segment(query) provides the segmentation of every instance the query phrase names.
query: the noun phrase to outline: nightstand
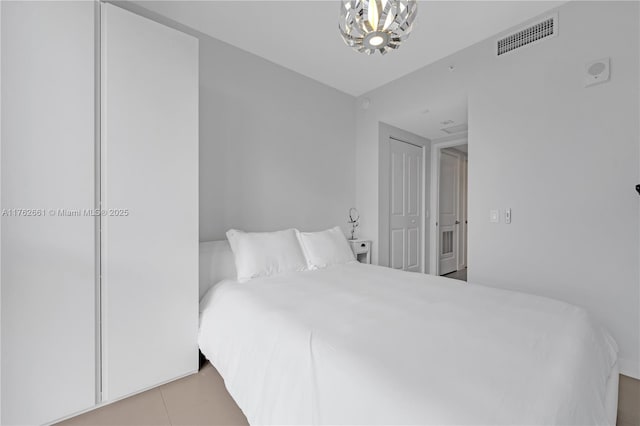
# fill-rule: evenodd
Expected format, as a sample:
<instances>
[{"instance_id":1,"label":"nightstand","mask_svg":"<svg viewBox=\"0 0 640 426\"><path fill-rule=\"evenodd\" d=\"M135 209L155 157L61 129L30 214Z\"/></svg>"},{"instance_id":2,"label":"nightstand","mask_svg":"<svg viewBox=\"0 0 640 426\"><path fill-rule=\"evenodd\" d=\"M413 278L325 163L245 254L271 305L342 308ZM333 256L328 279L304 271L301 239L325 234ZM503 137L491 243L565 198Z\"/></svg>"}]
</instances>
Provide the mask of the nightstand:
<instances>
[{"instance_id":1,"label":"nightstand","mask_svg":"<svg viewBox=\"0 0 640 426\"><path fill-rule=\"evenodd\" d=\"M371 240L363 240L357 239L355 240L348 240L352 250L358 262L362 263L371 264Z\"/></svg>"}]
</instances>

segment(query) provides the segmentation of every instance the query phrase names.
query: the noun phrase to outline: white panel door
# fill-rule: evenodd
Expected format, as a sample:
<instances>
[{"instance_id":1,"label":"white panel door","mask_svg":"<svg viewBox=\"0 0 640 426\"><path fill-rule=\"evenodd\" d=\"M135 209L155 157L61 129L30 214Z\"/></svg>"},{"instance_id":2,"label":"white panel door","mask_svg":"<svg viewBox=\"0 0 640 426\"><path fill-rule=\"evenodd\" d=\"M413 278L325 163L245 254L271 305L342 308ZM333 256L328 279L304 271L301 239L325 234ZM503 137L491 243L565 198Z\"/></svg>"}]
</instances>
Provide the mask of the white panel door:
<instances>
[{"instance_id":1,"label":"white panel door","mask_svg":"<svg viewBox=\"0 0 640 426\"><path fill-rule=\"evenodd\" d=\"M468 171L468 159L467 155L461 155L460 158L459 209L458 242L458 264L457 269L460 270L467 266L467 219L468 179L467 175Z\"/></svg>"},{"instance_id":2,"label":"white panel door","mask_svg":"<svg viewBox=\"0 0 640 426\"><path fill-rule=\"evenodd\" d=\"M96 341L95 294L96 282L95 219L81 212L94 207L95 160L94 113L94 2L1 2L2 60L1 206L4 212L1 219L2 346L1 367L2 425L42 424L93 406L96 400Z\"/></svg>"},{"instance_id":3,"label":"white panel door","mask_svg":"<svg viewBox=\"0 0 640 426\"><path fill-rule=\"evenodd\" d=\"M442 150L440 156L439 197L439 219L438 223L439 243L439 274L443 275L457 270L458 232L459 218L458 214L459 206L459 166L460 160L458 155L448 151Z\"/></svg>"},{"instance_id":4,"label":"white panel door","mask_svg":"<svg viewBox=\"0 0 640 426\"><path fill-rule=\"evenodd\" d=\"M124 396L195 371L198 367L197 329L198 311L198 48L197 39L109 4L102 4L102 206L107 215L102 220L102 335L103 400L108 400Z\"/></svg>"},{"instance_id":5,"label":"white panel door","mask_svg":"<svg viewBox=\"0 0 640 426\"><path fill-rule=\"evenodd\" d=\"M390 139L390 266L394 268L417 272L421 270L422 222L422 148L408 143Z\"/></svg>"}]
</instances>

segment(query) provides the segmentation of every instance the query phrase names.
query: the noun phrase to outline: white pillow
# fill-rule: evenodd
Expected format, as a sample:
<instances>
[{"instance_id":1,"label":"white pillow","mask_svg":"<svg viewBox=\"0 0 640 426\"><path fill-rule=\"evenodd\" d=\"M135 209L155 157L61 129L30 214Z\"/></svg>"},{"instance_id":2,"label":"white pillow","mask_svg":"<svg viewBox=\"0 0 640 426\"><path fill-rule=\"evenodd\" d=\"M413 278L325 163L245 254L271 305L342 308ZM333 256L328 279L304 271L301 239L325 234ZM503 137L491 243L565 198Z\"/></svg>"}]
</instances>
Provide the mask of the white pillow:
<instances>
[{"instance_id":1,"label":"white pillow","mask_svg":"<svg viewBox=\"0 0 640 426\"><path fill-rule=\"evenodd\" d=\"M250 233L232 229L226 232L226 235L234 255L238 282L245 282L253 278L268 276L289 272L307 270L306 261L297 238L295 229L272 232L262 232Z\"/></svg>"},{"instance_id":2,"label":"white pillow","mask_svg":"<svg viewBox=\"0 0 640 426\"><path fill-rule=\"evenodd\" d=\"M335 227L324 231L316 232L298 232L298 237L307 261L307 265L309 269L318 269L337 264L342 264L355 261L355 256L340 227Z\"/></svg>"}]
</instances>

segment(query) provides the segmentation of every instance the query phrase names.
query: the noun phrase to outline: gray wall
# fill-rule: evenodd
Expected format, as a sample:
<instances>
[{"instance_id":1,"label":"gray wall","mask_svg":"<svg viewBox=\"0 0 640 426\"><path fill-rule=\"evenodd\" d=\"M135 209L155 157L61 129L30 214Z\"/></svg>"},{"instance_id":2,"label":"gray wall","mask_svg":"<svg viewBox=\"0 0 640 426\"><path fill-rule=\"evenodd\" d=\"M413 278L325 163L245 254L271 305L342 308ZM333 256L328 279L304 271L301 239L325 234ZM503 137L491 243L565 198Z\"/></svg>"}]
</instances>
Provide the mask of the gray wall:
<instances>
[{"instance_id":1,"label":"gray wall","mask_svg":"<svg viewBox=\"0 0 640 426\"><path fill-rule=\"evenodd\" d=\"M619 345L622 373L640 377L640 228L640 202L633 186L640 181L639 74L638 2L571 2L559 8L559 36L497 58L493 37L366 94L372 100L369 110L358 109L357 162L357 204L365 221L361 232L375 237L378 231L378 122L399 104L424 105L431 99L442 99L447 94L467 90L469 97L469 281L553 297L583 306L611 331ZM586 62L611 56L611 82L584 89L583 75ZM512 208L513 219L511 225L489 223L489 209Z\"/></svg>"},{"instance_id":2,"label":"gray wall","mask_svg":"<svg viewBox=\"0 0 640 426\"><path fill-rule=\"evenodd\" d=\"M209 37L200 38L200 241L224 238L225 231L232 227L248 230L272 230L296 226L303 230L315 230L340 225L346 230L347 210L355 204L355 98L253 55Z\"/></svg>"}]
</instances>

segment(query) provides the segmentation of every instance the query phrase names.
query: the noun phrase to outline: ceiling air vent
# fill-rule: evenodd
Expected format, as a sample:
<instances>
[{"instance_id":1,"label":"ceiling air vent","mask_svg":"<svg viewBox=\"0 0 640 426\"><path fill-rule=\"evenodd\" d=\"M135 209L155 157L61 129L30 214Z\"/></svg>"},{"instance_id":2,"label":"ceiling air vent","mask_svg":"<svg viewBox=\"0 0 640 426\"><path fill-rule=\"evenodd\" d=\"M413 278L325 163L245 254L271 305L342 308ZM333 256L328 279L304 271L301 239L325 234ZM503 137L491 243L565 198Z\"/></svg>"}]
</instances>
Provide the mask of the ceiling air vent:
<instances>
[{"instance_id":1,"label":"ceiling air vent","mask_svg":"<svg viewBox=\"0 0 640 426\"><path fill-rule=\"evenodd\" d=\"M558 15L554 14L544 18L497 41L497 56L499 56L517 49L526 45L529 45L550 37L556 36L558 31Z\"/></svg>"},{"instance_id":2,"label":"ceiling air vent","mask_svg":"<svg viewBox=\"0 0 640 426\"><path fill-rule=\"evenodd\" d=\"M449 134L453 134L463 132L468 130L468 126L465 122L465 124L455 125L457 126L452 126L440 129L444 132Z\"/></svg>"}]
</instances>

